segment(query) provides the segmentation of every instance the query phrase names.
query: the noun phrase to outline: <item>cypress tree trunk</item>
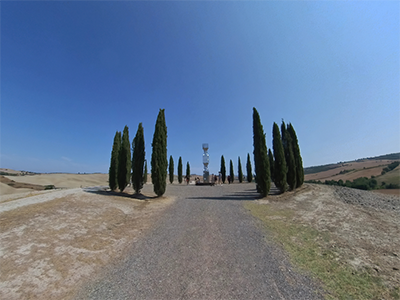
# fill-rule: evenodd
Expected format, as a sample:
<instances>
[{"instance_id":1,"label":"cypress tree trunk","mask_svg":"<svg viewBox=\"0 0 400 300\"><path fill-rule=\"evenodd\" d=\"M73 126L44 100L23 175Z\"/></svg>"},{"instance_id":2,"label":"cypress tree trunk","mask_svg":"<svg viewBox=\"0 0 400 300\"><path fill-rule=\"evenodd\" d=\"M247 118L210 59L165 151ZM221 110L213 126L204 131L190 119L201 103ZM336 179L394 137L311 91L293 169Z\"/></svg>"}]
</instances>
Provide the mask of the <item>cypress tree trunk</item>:
<instances>
[{"instance_id":1,"label":"cypress tree trunk","mask_svg":"<svg viewBox=\"0 0 400 300\"><path fill-rule=\"evenodd\" d=\"M129 131L128 126L125 126L122 136L122 142L119 154L118 177L118 183L120 191L122 193L126 186L130 183L131 175L131 150L129 138Z\"/></svg>"},{"instance_id":2,"label":"cypress tree trunk","mask_svg":"<svg viewBox=\"0 0 400 300\"><path fill-rule=\"evenodd\" d=\"M183 178L182 179L183 170L182 159L183 158L179 157L178 164L178 181L181 185L182 181L182 180Z\"/></svg>"},{"instance_id":3,"label":"cypress tree trunk","mask_svg":"<svg viewBox=\"0 0 400 300\"><path fill-rule=\"evenodd\" d=\"M133 141L132 146L133 151L132 158L132 185L136 193L140 193L141 189L143 188L144 178L143 173L144 171L145 153L144 130L143 129L142 123L139 123L136 135Z\"/></svg>"},{"instance_id":4,"label":"cypress tree trunk","mask_svg":"<svg viewBox=\"0 0 400 300\"><path fill-rule=\"evenodd\" d=\"M148 173L147 164L147 160L145 160L145 164L143 178L143 182L144 184L147 183L147 177Z\"/></svg>"},{"instance_id":5,"label":"cypress tree trunk","mask_svg":"<svg viewBox=\"0 0 400 300\"><path fill-rule=\"evenodd\" d=\"M238 159L238 179L241 184L243 181L243 175L241 161L239 156Z\"/></svg>"},{"instance_id":6,"label":"cypress tree trunk","mask_svg":"<svg viewBox=\"0 0 400 300\"><path fill-rule=\"evenodd\" d=\"M169 180L171 184L173 183L174 179L174 163L172 155L170 156L169 165Z\"/></svg>"},{"instance_id":7,"label":"cypress tree trunk","mask_svg":"<svg viewBox=\"0 0 400 300\"><path fill-rule=\"evenodd\" d=\"M167 153L167 129L165 121L165 116L164 109L160 109L156 122L152 145L153 150L151 160L151 174L154 192L155 192L157 196L161 196L165 193L166 187L166 181L168 164Z\"/></svg>"},{"instance_id":8,"label":"cypress tree trunk","mask_svg":"<svg viewBox=\"0 0 400 300\"><path fill-rule=\"evenodd\" d=\"M273 128L273 141L274 163L274 167L275 175L274 173L275 184L278 189L283 193L287 190L287 180L286 176L287 170L286 162L280 133L278 125L274 121Z\"/></svg>"},{"instance_id":9,"label":"cypress tree trunk","mask_svg":"<svg viewBox=\"0 0 400 300\"><path fill-rule=\"evenodd\" d=\"M112 149L110 165L109 172L109 186L112 191L116 190L118 186L118 171L119 153L121 145L121 132L117 131L114 137L114 141Z\"/></svg>"},{"instance_id":10,"label":"cypress tree trunk","mask_svg":"<svg viewBox=\"0 0 400 300\"><path fill-rule=\"evenodd\" d=\"M232 160L230 160L230 173L231 183L235 182L234 181L234 169Z\"/></svg>"},{"instance_id":11,"label":"cypress tree trunk","mask_svg":"<svg viewBox=\"0 0 400 300\"><path fill-rule=\"evenodd\" d=\"M265 134L261 122L260 117L256 109L257 108L253 108L253 126L254 156L255 168L257 187L257 191L264 197L268 195L270 188L270 171L268 155Z\"/></svg>"},{"instance_id":12,"label":"cypress tree trunk","mask_svg":"<svg viewBox=\"0 0 400 300\"><path fill-rule=\"evenodd\" d=\"M225 160L223 154L221 157L221 172L222 182L225 183L226 177L226 173Z\"/></svg>"},{"instance_id":13,"label":"cypress tree trunk","mask_svg":"<svg viewBox=\"0 0 400 300\"><path fill-rule=\"evenodd\" d=\"M303 164L297 137L296 133L292 125L289 122L288 127L288 131L291 137L293 147L293 151L295 160L296 170L296 187L300 187L303 184L304 180L304 173Z\"/></svg>"},{"instance_id":14,"label":"cypress tree trunk","mask_svg":"<svg viewBox=\"0 0 400 300\"><path fill-rule=\"evenodd\" d=\"M250 156L248 152L246 167L247 171L247 180L248 182L252 182L253 178L251 163Z\"/></svg>"},{"instance_id":15,"label":"cypress tree trunk","mask_svg":"<svg viewBox=\"0 0 400 300\"><path fill-rule=\"evenodd\" d=\"M271 149L268 149L268 153L270 168L271 179L274 183L275 180L274 179L274 159Z\"/></svg>"}]
</instances>

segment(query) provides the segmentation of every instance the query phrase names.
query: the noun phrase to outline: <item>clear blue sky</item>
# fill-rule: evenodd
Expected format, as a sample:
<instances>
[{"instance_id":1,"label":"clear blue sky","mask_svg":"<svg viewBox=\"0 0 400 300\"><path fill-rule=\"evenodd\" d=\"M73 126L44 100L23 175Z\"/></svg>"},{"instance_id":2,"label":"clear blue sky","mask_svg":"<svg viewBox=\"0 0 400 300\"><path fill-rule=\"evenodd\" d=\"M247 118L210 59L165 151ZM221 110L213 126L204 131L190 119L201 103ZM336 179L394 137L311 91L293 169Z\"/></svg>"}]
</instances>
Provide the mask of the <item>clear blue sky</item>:
<instances>
[{"instance_id":1,"label":"clear blue sky","mask_svg":"<svg viewBox=\"0 0 400 300\"><path fill-rule=\"evenodd\" d=\"M168 157L172 154L176 165L180 155L185 165L189 160L193 173L202 174L202 143L210 143L210 173L218 172L221 154L236 167L239 155L244 168L247 154L253 151L252 128L252 108L256 107L260 114L267 139L267 146L272 147L272 123L291 122L297 133L305 167L396 152L400 152L400 80L399 19L400 3L396 1L292 1L150 2L15 1L1 3L1 167L40 172L108 172L114 133L129 125L131 142L141 121L144 125L147 161L151 156L151 145L156 118L160 108L164 108L168 130Z\"/></svg>"}]
</instances>

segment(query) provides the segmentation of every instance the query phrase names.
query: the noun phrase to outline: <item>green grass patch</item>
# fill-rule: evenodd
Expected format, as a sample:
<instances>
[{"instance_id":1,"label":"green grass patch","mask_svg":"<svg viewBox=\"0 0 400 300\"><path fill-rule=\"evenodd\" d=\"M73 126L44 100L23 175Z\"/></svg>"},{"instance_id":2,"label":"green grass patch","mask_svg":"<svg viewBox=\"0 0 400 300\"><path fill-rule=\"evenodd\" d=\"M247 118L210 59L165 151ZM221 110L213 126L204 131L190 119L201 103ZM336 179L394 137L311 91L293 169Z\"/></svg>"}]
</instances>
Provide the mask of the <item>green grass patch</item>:
<instances>
[{"instance_id":1,"label":"green grass patch","mask_svg":"<svg viewBox=\"0 0 400 300\"><path fill-rule=\"evenodd\" d=\"M382 184L383 181L384 183L385 181L386 185L391 184L400 184L400 167L397 168L382 175L376 177L378 184Z\"/></svg>"},{"instance_id":2,"label":"green grass patch","mask_svg":"<svg viewBox=\"0 0 400 300\"><path fill-rule=\"evenodd\" d=\"M330 234L326 232L321 232L311 227L301 224L297 224L293 221L294 211L290 209L279 210L272 208L269 204L246 203L245 208L249 210L253 215L261 220L272 239L282 245L289 254L293 264L304 270L321 281L326 292L325 299L398 299L398 291L395 290L391 291L382 283L380 278L374 275L374 270L365 269L362 271L358 271L339 259L339 254L335 248L331 248L329 242L331 238Z\"/></svg>"}]
</instances>

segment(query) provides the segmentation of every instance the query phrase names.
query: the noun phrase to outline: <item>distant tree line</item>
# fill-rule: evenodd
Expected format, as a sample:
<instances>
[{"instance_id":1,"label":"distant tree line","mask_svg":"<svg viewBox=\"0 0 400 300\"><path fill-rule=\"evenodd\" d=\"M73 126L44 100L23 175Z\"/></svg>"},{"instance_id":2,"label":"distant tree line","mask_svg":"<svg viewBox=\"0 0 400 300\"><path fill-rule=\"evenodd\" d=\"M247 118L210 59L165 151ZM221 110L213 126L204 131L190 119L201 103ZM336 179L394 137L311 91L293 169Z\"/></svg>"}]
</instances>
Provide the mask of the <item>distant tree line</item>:
<instances>
[{"instance_id":1,"label":"distant tree line","mask_svg":"<svg viewBox=\"0 0 400 300\"><path fill-rule=\"evenodd\" d=\"M382 170L381 175L383 175L388 172L392 171L394 169L398 166L399 166L400 162L398 161L394 161L396 162L393 162L386 167Z\"/></svg>"},{"instance_id":2,"label":"distant tree line","mask_svg":"<svg viewBox=\"0 0 400 300\"><path fill-rule=\"evenodd\" d=\"M121 132L117 131L114 137L114 141L111 154L111 158L109 172L109 188L114 191L118 188L122 193L129 183L132 183L132 186L136 193L140 193L144 183L147 182L147 163L145 160L145 151L144 132L142 123L139 123L136 135L132 143L132 157L131 154L131 146L129 140L129 126L125 126L121 137ZM168 162L167 157L167 129L165 121L165 116L164 109L160 109L156 122L152 145L151 168L151 174L154 191L159 197L165 193Z\"/></svg>"}]
</instances>

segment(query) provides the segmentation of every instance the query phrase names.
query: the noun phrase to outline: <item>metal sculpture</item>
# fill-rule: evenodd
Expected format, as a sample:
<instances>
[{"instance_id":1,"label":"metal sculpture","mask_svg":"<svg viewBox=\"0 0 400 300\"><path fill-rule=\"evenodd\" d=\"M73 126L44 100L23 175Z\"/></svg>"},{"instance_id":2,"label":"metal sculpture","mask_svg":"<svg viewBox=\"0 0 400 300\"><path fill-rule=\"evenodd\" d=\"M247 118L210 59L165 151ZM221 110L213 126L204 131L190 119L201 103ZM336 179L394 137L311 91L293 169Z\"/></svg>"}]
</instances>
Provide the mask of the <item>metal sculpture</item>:
<instances>
[{"instance_id":1,"label":"metal sculpture","mask_svg":"<svg viewBox=\"0 0 400 300\"><path fill-rule=\"evenodd\" d=\"M205 183L209 183L209 171L208 166L209 164L208 143L203 143L202 147L204 152L203 155L203 163L204 167L203 172L203 182Z\"/></svg>"}]
</instances>

